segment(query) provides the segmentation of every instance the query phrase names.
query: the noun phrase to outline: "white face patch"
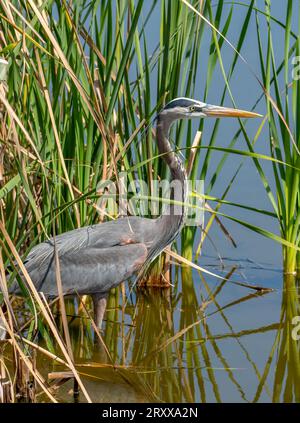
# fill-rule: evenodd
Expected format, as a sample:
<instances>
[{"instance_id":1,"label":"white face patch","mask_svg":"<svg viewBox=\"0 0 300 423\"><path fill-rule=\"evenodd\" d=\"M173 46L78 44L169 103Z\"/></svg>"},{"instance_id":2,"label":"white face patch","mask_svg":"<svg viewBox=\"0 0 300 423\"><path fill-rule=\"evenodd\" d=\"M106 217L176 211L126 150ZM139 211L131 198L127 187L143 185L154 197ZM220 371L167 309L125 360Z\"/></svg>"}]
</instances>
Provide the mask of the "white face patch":
<instances>
[{"instance_id":1,"label":"white face patch","mask_svg":"<svg viewBox=\"0 0 300 423\"><path fill-rule=\"evenodd\" d=\"M164 117L169 119L169 121L172 121L183 118L188 119L206 117L205 112L202 112L202 108L206 106L206 103L196 100L184 97L180 97L173 100L167 104L161 113Z\"/></svg>"}]
</instances>

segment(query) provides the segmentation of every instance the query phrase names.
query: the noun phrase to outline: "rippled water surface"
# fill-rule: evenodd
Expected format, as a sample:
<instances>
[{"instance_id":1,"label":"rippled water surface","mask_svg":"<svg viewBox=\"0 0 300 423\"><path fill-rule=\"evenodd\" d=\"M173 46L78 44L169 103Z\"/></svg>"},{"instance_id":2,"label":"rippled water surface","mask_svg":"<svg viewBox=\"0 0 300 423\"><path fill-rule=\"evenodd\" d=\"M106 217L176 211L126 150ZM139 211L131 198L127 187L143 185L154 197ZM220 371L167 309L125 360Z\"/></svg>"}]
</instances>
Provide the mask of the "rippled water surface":
<instances>
[{"instance_id":1,"label":"rippled water surface","mask_svg":"<svg viewBox=\"0 0 300 423\"><path fill-rule=\"evenodd\" d=\"M221 270L213 258L203 256L202 261L206 268L224 275L224 281L186 268L179 269L178 282L174 271L175 286L171 288L139 290L137 295L130 295L126 307L116 306L117 296L111 296L104 326L103 339L110 354L109 358L83 313L80 317L70 317L69 324L75 361L91 399L97 402L148 402L152 401L175 402L226 402L231 401L238 402L299 400L298 370L299 366L299 356L291 335L291 304L298 306L293 277L285 280L286 289L282 290L283 278L281 271L272 269L246 261L239 261L234 265L232 260L224 260L225 269ZM69 381L61 386L56 393L58 399L73 402L73 382ZM59 365L49 368L49 360L44 357L40 363L46 374L65 370L64 366ZM273 292L260 291L236 284L236 282L268 288L273 287ZM78 313L73 301L69 301L67 311L70 316ZM81 393L78 401L86 401ZM43 395L39 400L45 400Z\"/></svg>"}]
</instances>

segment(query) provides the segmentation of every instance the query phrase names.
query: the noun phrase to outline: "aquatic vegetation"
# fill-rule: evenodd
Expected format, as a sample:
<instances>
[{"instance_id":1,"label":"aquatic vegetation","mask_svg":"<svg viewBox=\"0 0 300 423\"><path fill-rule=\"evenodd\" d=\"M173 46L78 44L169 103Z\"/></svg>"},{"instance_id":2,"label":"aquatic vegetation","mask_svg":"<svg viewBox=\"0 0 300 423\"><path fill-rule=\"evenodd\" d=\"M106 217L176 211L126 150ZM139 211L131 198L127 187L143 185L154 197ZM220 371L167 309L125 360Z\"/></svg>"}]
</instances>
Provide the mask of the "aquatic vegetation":
<instances>
[{"instance_id":1,"label":"aquatic vegetation","mask_svg":"<svg viewBox=\"0 0 300 423\"><path fill-rule=\"evenodd\" d=\"M94 395L93 381L116 382L132 388L132 397L139 400L188 401L226 401L225 385L238 401L300 401L296 380L299 375L299 345L290 339L291 320L299 311L295 273L300 266L300 153L300 84L295 63L293 75L291 69L292 58L300 56L300 36L293 23L299 7L291 0L286 0L286 15L280 20L272 15L272 0L265 1L264 9L253 0L246 3L203 0L151 0L52 1L10 0L0 4L0 56L8 61L7 86L0 85L0 275L2 292L0 317L5 324L9 340L1 341L0 378L6 381L0 395L12 400L47 401L73 400L63 389L81 390L81 400L96 401L107 397ZM91 320L91 305L88 297L65 302L61 297L50 306L34 289L28 276L22 286L19 274L25 271L22 261L33 246L52 235L117 217L121 200L117 189L115 199L109 196L104 182L109 180L117 186L124 173L131 186L131 211L140 213L155 201L158 214L166 199L157 197L153 181L168 179L168 170L156 151L154 122L156 114L167 101L178 96L194 97L220 105L242 103L235 86L241 63L248 79L257 80L258 91L247 95L245 106L264 113L264 118L250 127L246 121L223 125L219 120L195 124L182 122L172 128L171 136L189 171L191 191L188 201L190 211L205 210L205 224L185 227L178 242L155 262L139 287L117 289L110 295L104 334L98 333ZM266 285L262 276L251 291L241 269L232 268L224 260L210 268L201 263L201 252L209 245L217 258L225 253L211 234L216 227L229 248L239 246L238 231L242 229L256 235L258 245L262 236L283 248L284 286L281 317L276 321L240 328L235 312L258 300L267 304L268 292L256 288ZM266 197L246 204L231 197L245 167L250 162ZM258 369L254 354L243 340L261 335L276 337L262 374ZM244 388L242 371L225 351L229 339L237 360L251 370L252 392ZM25 300L8 299L6 288L16 276L24 292ZM248 60L249 39L259 59L255 68ZM149 192L141 192L141 181L150 187ZM285 49L273 47L280 38ZM203 194L196 183L205 181ZM277 230L268 226L269 219L276 223ZM15 373L22 383L15 385ZM154 25L158 32L151 37ZM229 295L228 286L235 289Z\"/></svg>"}]
</instances>

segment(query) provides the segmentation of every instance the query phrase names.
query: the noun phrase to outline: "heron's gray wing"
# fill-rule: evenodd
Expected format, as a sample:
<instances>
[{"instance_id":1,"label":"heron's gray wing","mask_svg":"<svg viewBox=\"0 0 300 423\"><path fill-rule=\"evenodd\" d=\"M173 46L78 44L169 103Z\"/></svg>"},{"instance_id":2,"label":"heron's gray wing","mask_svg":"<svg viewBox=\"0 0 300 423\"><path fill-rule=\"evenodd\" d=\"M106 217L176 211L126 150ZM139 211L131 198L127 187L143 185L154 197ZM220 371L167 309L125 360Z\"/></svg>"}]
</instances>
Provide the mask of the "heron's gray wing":
<instances>
[{"instance_id":1,"label":"heron's gray wing","mask_svg":"<svg viewBox=\"0 0 300 423\"><path fill-rule=\"evenodd\" d=\"M77 293L82 294L105 293L130 277L142 266L147 257L147 247L143 244L130 244L126 245L100 249L94 248L86 248L81 250L79 255L70 251L59 257L59 262L60 272L64 295ZM56 268L54 259L41 279L40 269L29 269L30 275L38 290L52 296L57 295Z\"/></svg>"},{"instance_id":2,"label":"heron's gray wing","mask_svg":"<svg viewBox=\"0 0 300 423\"><path fill-rule=\"evenodd\" d=\"M42 290L46 283L50 294L50 284L56 289L55 271L54 267L55 257L54 253L55 247L61 264L61 275L70 273L70 269L76 267L77 271L72 272L73 283L80 284L82 275L80 268L87 269L86 274L89 274L88 264L92 261L95 263L98 259L100 266L91 266L91 272L95 275L95 270L102 272L101 268L102 258L104 264L108 262L108 257L112 257L113 261L111 265L115 267L119 272L130 249L124 248L128 246L143 245L142 254L152 240L154 232L154 220L132 217L81 228L61 234L55 237L55 241L52 239L38 245L32 249L24 262L25 266L38 290ZM128 257L128 263L124 268L125 274L130 260ZM131 258L135 261L135 255ZM108 277L108 283L112 280ZM124 274L121 279L124 280ZM102 279L104 281L104 275Z\"/></svg>"},{"instance_id":3,"label":"heron's gray wing","mask_svg":"<svg viewBox=\"0 0 300 423\"><path fill-rule=\"evenodd\" d=\"M87 247L94 248L107 248L114 247L118 245L135 244L141 243L148 245L153 241L154 233L155 220L136 217L127 217L120 219L103 223L97 225L87 226L63 233L55 237L55 244L58 255L61 256L69 251L78 252ZM51 239L35 246L28 255L24 263L31 263L31 266L38 265L45 261L46 262L52 257L54 249L54 239Z\"/></svg>"},{"instance_id":4,"label":"heron's gray wing","mask_svg":"<svg viewBox=\"0 0 300 423\"><path fill-rule=\"evenodd\" d=\"M55 245L58 256L60 257L69 252L80 255L82 250L86 248L94 248L99 249L125 245L142 243L147 246L153 241L155 221L150 219L134 217L127 217L121 219L76 229L56 236L55 239L51 239L36 246L31 250L24 262L25 266L31 268L48 266L53 257Z\"/></svg>"}]
</instances>

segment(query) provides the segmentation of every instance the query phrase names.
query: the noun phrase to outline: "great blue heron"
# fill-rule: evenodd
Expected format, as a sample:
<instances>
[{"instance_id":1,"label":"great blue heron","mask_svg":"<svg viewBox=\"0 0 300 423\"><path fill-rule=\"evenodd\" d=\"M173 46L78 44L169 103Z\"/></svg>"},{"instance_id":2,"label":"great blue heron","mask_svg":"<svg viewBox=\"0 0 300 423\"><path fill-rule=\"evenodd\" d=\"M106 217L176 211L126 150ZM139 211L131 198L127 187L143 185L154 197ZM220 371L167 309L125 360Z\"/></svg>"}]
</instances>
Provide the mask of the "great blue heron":
<instances>
[{"instance_id":1,"label":"great blue heron","mask_svg":"<svg viewBox=\"0 0 300 423\"><path fill-rule=\"evenodd\" d=\"M163 251L177 236L184 224L184 206L175 212L174 201L165 213L157 219L151 219L139 217L124 217L116 220L77 229L64 233L55 237L55 241L51 239L36 246L31 250L24 263L27 270L37 290L48 296L54 296L58 294L57 289L55 257L54 247L58 256L63 293L68 295L81 294L92 295L94 306L95 322L100 328L106 306L107 297L110 290L147 267L149 263ZM208 117L234 117L249 118L261 116L255 113L230 108L215 106L188 98L176 98L168 103L158 115L156 136L159 152L169 167L172 181L178 181L181 188L181 195L179 199L183 204L186 200L187 192L187 177L185 169L179 158L172 150L168 137L170 127L173 122L179 119L201 118Z\"/></svg>"}]
</instances>

